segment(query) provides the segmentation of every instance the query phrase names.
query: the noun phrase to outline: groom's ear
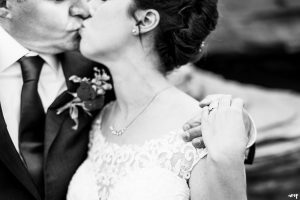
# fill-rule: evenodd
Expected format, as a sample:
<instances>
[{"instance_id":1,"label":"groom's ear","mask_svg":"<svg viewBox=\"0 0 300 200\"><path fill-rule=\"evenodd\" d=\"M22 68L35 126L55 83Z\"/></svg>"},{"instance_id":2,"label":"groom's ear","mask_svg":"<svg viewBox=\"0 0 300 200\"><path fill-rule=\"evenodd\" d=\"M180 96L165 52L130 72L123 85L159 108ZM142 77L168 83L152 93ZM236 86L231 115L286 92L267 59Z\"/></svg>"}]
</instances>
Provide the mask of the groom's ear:
<instances>
[{"instance_id":1,"label":"groom's ear","mask_svg":"<svg viewBox=\"0 0 300 200\"><path fill-rule=\"evenodd\" d=\"M0 0L0 18L9 19L11 19L11 14L9 10L7 4L9 3L5 0Z\"/></svg>"},{"instance_id":2,"label":"groom's ear","mask_svg":"<svg viewBox=\"0 0 300 200\"><path fill-rule=\"evenodd\" d=\"M138 20L136 25L138 30L137 34L140 33L140 34L147 33L155 29L158 25L160 20L160 17L159 12L153 9L149 9L147 10L140 10L136 11L136 19Z\"/></svg>"}]
</instances>

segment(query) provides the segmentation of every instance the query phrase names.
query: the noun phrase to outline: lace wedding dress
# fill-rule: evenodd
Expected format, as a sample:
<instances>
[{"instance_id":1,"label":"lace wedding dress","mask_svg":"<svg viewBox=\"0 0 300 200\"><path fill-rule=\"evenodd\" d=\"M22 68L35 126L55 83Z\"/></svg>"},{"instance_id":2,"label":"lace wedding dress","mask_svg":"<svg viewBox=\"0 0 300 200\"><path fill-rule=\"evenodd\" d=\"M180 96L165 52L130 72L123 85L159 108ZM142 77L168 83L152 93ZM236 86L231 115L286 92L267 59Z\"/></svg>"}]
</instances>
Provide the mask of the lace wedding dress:
<instances>
[{"instance_id":1,"label":"lace wedding dress","mask_svg":"<svg viewBox=\"0 0 300 200\"><path fill-rule=\"evenodd\" d=\"M88 157L78 169L71 180L67 196L67 200L189 200L190 196L190 191L188 186L188 182L193 168L201 159L207 155L207 149L195 149L190 142L187 143L183 141L178 131L171 132L160 138L145 141L143 145L120 145L107 141L101 132L101 114L94 122L90 134L90 139ZM247 147L249 147L255 142L257 133L254 123L250 115L246 112L250 119L251 128Z\"/></svg>"},{"instance_id":2,"label":"lace wedding dress","mask_svg":"<svg viewBox=\"0 0 300 200\"><path fill-rule=\"evenodd\" d=\"M191 172L196 163L207 154L206 149L195 149L191 143L184 142L179 134L175 131L165 135L158 139L148 140L142 145L119 145L107 141L102 134L100 126L101 122L101 115L94 123L91 130L88 157L74 175L70 183L67 196L67 200L188 200L190 196L190 191L187 182L189 180Z\"/></svg>"}]
</instances>

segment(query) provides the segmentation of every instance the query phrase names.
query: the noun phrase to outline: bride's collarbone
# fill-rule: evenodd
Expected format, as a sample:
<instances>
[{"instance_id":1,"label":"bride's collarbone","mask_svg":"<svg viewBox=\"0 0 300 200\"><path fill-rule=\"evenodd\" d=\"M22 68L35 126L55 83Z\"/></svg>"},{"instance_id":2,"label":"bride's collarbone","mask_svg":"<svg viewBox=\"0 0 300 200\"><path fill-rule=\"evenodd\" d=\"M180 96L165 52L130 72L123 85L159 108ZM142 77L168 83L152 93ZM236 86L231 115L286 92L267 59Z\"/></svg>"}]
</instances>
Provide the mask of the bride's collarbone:
<instances>
[{"instance_id":1,"label":"bride's collarbone","mask_svg":"<svg viewBox=\"0 0 300 200\"><path fill-rule=\"evenodd\" d=\"M115 121L116 117L111 108L106 110L106 111L103 115L101 127L101 131L105 139L109 142L116 143L120 145L133 144L140 145L145 143L146 141L160 138L175 131L181 131L183 124L196 114L199 110L198 102L185 94L180 93L180 95L176 95L175 97L168 100L169 101L158 102L141 115L131 124L127 128L123 134L119 136L113 134L111 130L112 125L116 130L120 130L126 127L126 123L119 124Z\"/></svg>"},{"instance_id":2,"label":"bride's collarbone","mask_svg":"<svg viewBox=\"0 0 300 200\"><path fill-rule=\"evenodd\" d=\"M166 135L178 130L180 128L173 124L171 126L170 123L159 120L162 123L157 123L153 122L158 120L157 119L153 119L150 121L144 121L138 122L128 128L122 135L118 136L113 134L109 126L105 126L101 128L101 132L106 140L106 141L120 145L143 145L146 141L159 139L165 136Z\"/></svg>"},{"instance_id":3,"label":"bride's collarbone","mask_svg":"<svg viewBox=\"0 0 300 200\"><path fill-rule=\"evenodd\" d=\"M152 118L142 119L138 121L128 128L122 135L118 136L113 134L108 123L103 125L101 128L101 132L107 142L115 143L119 145L143 145L146 141L160 139L169 134L176 132L179 134L181 129L183 125L188 119L192 117L192 115L188 116L189 117L184 117L178 113L170 115L160 115ZM116 127L117 130L120 127Z\"/></svg>"}]
</instances>

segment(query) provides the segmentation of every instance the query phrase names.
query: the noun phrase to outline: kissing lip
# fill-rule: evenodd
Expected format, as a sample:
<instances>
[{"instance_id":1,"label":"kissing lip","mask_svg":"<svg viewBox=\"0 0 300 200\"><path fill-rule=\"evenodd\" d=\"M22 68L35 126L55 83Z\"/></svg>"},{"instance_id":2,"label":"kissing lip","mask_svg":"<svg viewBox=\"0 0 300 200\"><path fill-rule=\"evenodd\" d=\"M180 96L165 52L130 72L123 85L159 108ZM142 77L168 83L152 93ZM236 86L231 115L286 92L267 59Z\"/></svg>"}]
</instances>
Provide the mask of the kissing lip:
<instances>
[{"instance_id":1,"label":"kissing lip","mask_svg":"<svg viewBox=\"0 0 300 200\"><path fill-rule=\"evenodd\" d=\"M81 28L78 29L78 31L79 35L83 35L82 34L85 28L86 27L82 24Z\"/></svg>"},{"instance_id":2,"label":"kissing lip","mask_svg":"<svg viewBox=\"0 0 300 200\"><path fill-rule=\"evenodd\" d=\"M82 35L82 29L79 29L78 31L79 35Z\"/></svg>"},{"instance_id":3,"label":"kissing lip","mask_svg":"<svg viewBox=\"0 0 300 200\"><path fill-rule=\"evenodd\" d=\"M77 26L71 29L66 30L69 32L77 32L83 27L81 26Z\"/></svg>"},{"instance_id":4,"label":"kissing lip","mask_svg":"<svg viewBox=\"0 0 300 200\"><path fill-rule=\"evenodd\" d=\"M78 31L82 26L82 24L83 26L82 21L76 21L68 23L66 30L70 32L77 31L78 33Z\"/></svg>"},{"instance_id":5,"label":"kissing lip","mask_svg":"<svg viewBox=\"0 0 300 200\"><path fill-rule=\"evenodd\" d=\"M77 35L81 35L82 29L83 28L84 28L83 24L79 24L81 25L77 24L79 25L77 26L72 29L68 30L68 32L75 33Z\"/></svg>"}]
</instances>

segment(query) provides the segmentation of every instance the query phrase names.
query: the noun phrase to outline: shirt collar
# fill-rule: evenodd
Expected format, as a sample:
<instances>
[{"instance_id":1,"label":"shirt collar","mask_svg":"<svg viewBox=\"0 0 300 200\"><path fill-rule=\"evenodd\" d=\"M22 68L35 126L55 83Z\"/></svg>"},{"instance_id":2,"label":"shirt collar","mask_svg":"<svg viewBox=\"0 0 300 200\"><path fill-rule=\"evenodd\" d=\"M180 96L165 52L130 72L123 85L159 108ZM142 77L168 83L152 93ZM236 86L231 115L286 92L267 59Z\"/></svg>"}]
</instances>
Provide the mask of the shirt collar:
<instances>
[{"instance_id":1,"label":"shirt collar","mask_svg":"<svg viewBox=\"0 0 300 200\"><path fill-rule=\"evenodd\" d=\"M42 59L43 57L43 59L50 67L52 69L55 71L58 71L59 69L60 64L58 60L56 55L44 54L39 54Z\"/></svg>"},{"instance_id":2,"label":"shirt collar","mask_svg":"<svg viewBox=\"0 0 300 200\"><path fill-rule=\"evenodd\" d=\"M24 56L29 53L29 50L26 49L11 36L0 26L0 72L4 71L6 69L17 61Z\"/></svg>"},{"instance_id":3,"label":"shirt collar","mask_svg":"<svg viewBox=\"0 0 300 200\"><path fill-rule=\"evenodd\" d=\"M16 62L21 58L24 56L31 56L40 55L44 60L53 70L57 71L59 66L59 62L56 56L54 55L44 54L40 54L30 51L24 47L19 43L11 36L0 26L0 72L4 71L5 70L10 66Z\"/></svg>"}]
</instances>

